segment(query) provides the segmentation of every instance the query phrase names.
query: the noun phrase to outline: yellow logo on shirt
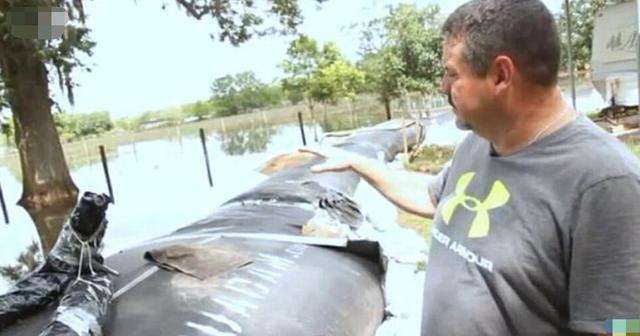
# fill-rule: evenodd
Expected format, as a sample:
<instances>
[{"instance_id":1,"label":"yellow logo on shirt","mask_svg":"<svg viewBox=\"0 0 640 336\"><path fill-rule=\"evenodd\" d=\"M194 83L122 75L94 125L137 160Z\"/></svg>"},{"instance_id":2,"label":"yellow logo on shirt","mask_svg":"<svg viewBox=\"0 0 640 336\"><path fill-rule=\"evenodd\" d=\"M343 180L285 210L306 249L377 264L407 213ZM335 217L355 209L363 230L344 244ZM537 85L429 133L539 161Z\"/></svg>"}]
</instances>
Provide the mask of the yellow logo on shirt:
<instances>
[{"instance_id":1,"label":"yellow logo on shirt","mask_svg":"<svg viewBox=\"0 0 640 336\"><path fill-rule=\"evenodd\" d=\"M442 216L445 223L448 224L458 206L461 206L468 210L477 213L469 229L468 238L480 238L488 235L490 227L490 222L489 211L500 207L506 204L510 198L510 194L504 183L499 180L495 181L487 197L482 201L466 194L466 189L475 176L475 172L470 172L464 174L458 179L454 194L451 198L446 201L442 208Z\"/></svg>"}]
</instances>

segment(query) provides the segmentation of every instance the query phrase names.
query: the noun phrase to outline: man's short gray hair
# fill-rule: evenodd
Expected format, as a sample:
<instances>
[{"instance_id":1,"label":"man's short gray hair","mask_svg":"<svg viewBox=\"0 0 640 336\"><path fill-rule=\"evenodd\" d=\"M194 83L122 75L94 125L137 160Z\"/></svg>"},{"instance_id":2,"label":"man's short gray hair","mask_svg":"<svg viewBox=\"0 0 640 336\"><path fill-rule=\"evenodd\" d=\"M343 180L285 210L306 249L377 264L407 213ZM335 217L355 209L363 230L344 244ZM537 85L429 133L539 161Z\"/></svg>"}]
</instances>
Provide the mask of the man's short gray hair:
<instances>
[{"instance_id":1,"label":"man's short gray hair","mask_svg":"<svg viewBox=\"0 0 640 336\"><path fill-rule=\"evenodd\" d=\"M560 64L560 41L554 17L540 0L473 0L457 8L447 19L443 27L443 33L446 38L461 39L464 43L464 53L475 74L482 76L486 75L493 60L499 55L503 54L512 57L517 67L530 82L544 86L551 86L557 84L557 77Z\"/></svg>"}]
</instances>

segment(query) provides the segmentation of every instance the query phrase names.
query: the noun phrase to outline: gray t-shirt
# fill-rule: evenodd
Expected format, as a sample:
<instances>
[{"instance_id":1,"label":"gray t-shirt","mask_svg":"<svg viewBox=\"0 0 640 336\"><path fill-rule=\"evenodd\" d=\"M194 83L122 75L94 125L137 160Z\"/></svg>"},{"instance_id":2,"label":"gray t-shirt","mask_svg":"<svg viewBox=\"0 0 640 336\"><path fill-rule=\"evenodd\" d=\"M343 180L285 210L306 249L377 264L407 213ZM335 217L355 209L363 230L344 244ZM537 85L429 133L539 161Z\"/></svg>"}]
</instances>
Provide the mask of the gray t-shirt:
<instances>
[{"instance_id":1,"label":"gray t-shirt","mask_svg":"<svg viewBox=\"0 0 640 336\"><path fill-rule=\"evenodd\" d=\"M640 319L640 162L617 140L584 117L579 117L568 125L513 154L505 156L492 155L490 143L474 134L469 135L457 149L451 163L429 186L429 194L437 204L437 213L434 220L425 287L422 335L564 335L605 332L607 319Z\"/></svg>"}]
</instances>

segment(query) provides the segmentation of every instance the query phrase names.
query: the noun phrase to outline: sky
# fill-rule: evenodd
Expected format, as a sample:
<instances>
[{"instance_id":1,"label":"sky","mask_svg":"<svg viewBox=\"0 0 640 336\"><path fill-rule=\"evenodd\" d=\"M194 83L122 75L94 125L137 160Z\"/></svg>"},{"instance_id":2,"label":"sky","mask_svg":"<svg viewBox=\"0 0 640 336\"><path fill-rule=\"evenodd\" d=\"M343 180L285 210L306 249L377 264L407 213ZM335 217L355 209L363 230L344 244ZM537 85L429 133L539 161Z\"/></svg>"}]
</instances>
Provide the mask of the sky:
<instances>
[{"instance_id":1,"label":"sky","mask_svg":"<svg viewBox=\"0 0 640 336\"><path fill-rule=\"evenodd\" d=\"M51 85L52 94L63 110L73 113L84 113L102 110L108 111L113 119L136 115L144 112L193 102L210 97L210 86L215 78L245 71L253 71L261 80L268 82L283 75L278 66L284 59L288 44L294 37L270 36L255 38L238 47L211 39L209 34L217 32L215 22L206 17L201 22L189 17L171 0L94 0L84 1L85 9L88 14L87 25L91 30L92 39L97 43L93 55L84 61L92 67L92 72L75 71L73 80L80 85L74 91L76 101L74 106L70 106L56 85ZM299 31L321 42L334 41L349 59L357 60L360 44L360 29L348 29L354 24L363 23L385 14L388 6L403 3L412 3L422 6L430 3L440 5L444 16L466 1L460 0L429 0L415 1L371 0L329 0L320 5L311 0L300 0L304 19ZM553 13L560 11L562 0L543 0ZM167 5L165 10L160 7L163 3Z\"/></svg>"}]
</instances>

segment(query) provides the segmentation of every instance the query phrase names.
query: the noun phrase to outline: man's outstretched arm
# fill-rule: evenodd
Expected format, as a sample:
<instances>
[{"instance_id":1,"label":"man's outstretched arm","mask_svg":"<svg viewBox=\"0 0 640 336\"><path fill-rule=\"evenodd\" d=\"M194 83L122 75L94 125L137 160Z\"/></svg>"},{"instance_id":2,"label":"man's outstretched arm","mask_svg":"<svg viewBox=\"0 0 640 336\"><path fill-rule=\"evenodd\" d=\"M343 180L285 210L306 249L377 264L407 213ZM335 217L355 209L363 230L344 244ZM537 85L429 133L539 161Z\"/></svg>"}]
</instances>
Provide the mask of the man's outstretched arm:
<instances>
[{"instance_id":1,"label":"man's outstretched arm","mask_svg":"<svg viewBox=\"0 0 640 336\"><path fill-rule=\"evenodd\" d=\"M375 188L386 198L398 207L410 213L421 216L431 218L435 215L435 205L428 192L428 185L435 178L429 175L399 170L392 170L383 163L363 156L333 147L304 147L300 151L318 155L327 159L325 163L314 166L311 170L316 173L327 172L337 172L351 170L358 174Z\"/></svg>"}]
</instances>

